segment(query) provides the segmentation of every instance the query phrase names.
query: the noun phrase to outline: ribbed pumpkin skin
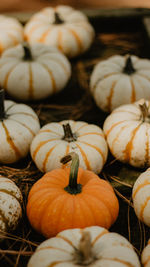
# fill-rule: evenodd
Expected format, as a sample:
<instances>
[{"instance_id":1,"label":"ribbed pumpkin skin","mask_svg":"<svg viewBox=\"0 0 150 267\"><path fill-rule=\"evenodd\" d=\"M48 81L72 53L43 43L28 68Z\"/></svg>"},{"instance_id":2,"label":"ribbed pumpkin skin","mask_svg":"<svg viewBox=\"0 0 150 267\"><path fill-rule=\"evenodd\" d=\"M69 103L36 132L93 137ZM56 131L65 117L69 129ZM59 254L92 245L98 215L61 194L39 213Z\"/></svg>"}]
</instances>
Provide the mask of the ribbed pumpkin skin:
<instances>
[{"instance_id":1,"label":"ribbed pumpkin skin","mask_svg":"<svg viewBox=\"0 0 150 267\"><path fill-rule=\"evenodd\" d=\"M140 101L135 102L135 103L127 105L123 105L113 111L106 119L104 123L103 129L106 137L109 148L113 156L118 160L124 163L128 163L133 166L141 168L142 167L150 166L150 145L149 147L150 141L150 128L149 117L150 111L148 111L148 115L144 122L142 114L139 104L142 102ZM148 109L150 106L150 101L146 101Z\"/></svg>"},{"instance_id":2,"label":"ribbed pumpkin skin","mask_svg":"<svg viewBox=\"0 0 150 267\"><path fill-rule=\"evenodd\" d=\"M25 54L23 46L21 44L17 46L9 49L3 53L0 59L0 83L3 88L12 96L17 99L24 100L36 100L45 98L63 89L66 85L70 77L71 73L71 66L67 58L59 51L55 47L50 47L40 44L35 44L30 46L31 54L32 58L28 60L24 58Z\"/></svg>"},{"instance_id":3,"label":"ribbed pumpkin skin","mask_svg":"<svg viewBox=\"0 0 150 267\"><path fill-rule=\"evenodd\" d=\"M143 249L141 257L142 266L145 267L150 267L150 241L149 239L148 243L144 249Z\"/></svg>"},{"instance_id":4,"label":"ribbed pumpkin skin","mask_svg":"<svg viewBox=\"0 0 150 267\"><path fill-rule=\"evenodd\" d=\"M19 189L15 184L14 182L9 179L2 176L0 176L0 230L5 232L15 230L22 215L22 210L21 206L22 200L22 195Z\"/></svg>"},{"instance_id":5,"label":"ribbed pumpkin skin","mask_svg":"<svg viewBox=\"0 0 150 267\"><path fill-rule=\"evenodd\" d=\"M39 169L43 172L47 172L57 168L61 168L62 164L60 163L60 159L67 154L71 152L75 152L79 155L80 163L80 167L84 169L88 169L94 171L95 173L99 173L103 167L106 161L108 152L107 144L102 130L98 126L81 121L66 120L56 123L50 123L42 127L41 129L34 139L31 145L31 155L33 160ZM67 124L68 122L70 126L74 135L76 135L76 141L69 142L63 139L64 135L63 125Z\"/></svg>"},{"instance_id":6,"label":"ribbed pumpkin skin","mask_svg":"<svg viewBox=\"0 0 150 267\"><path fill-rule=\"evenodd\" d=\"M149 168L139 176L135 183L133 187L132 195L134 208L136 214L139 219L147 225L150 226L150 211L149 213L150 207L150 168Z\"/></svg>"},{"instance_id":7,"label":"ribbed pumpkin skin","mask_svg":"<svg viewBox=\"0 0 150 267\"><path fill-rule=\"evenodd\" d=\"M30 267L50 267L54 266L65 267L71 267L84 266L79 264L75 263L76 256L74 255L79 248L79 243L82 237L82 232L89 232L91 236L92 248L92 252L94 260L89 264L85 266L92 267L139 267L141 266L138 258L131 244L122 236L116 233L110 233L104 228L96 226L92 227L88 227L83 230L81 229L76 229L66 230L60 233L55 237L47 240L40 244L33 255L30 259L27 266Z\"/></svg>"},{"instance_id":8,"label":"ribbed pumpkin skin","mask_svg":"<svg viewBox=\"0 0 150 267\"><path fill-rule=\"evenodd\" d=\"M81 12L76 10L69 6L60 5L54 8L50 7L45 8L33 16L25 26L25 36L26 40L30 43L44 43L44 44L57 47L60 50L66 55L71 58L83 53L90 47L95 35L93 28L88 21L87 17ZM64 22L65 23L59 24L53 24L55 20L55 11L57 13Z\"/></svg>"},{"instance_id":9,"label":"ribbed pumpkin skin","mask_svg":"<svg viewBox=\"0 0 150 267\"><path fill-rule=\"evenodd\" d=\"M19 43L23 42L24 37L23 36L23 28L22 26L17 19L2 15L0 15L0 54L5 50L11 47L15 46Z\"/></svg>"},{"instance_id":10,"label":"ribbed pumpkin skin","mask_svg":"<svg viewBox=\"0 0 150 267\"><path fill-rule=\"evenodd\" d=\"M146 59L141 59L137 57L132 55L131 58L135 72L128 74L123 72L126 63L127 55L123 56L116 55L118 56L113 56L103 61L100 61L95 67L92 73L90 83L91 92L95 100L98 107L107 112L110 112L121 105L125 104L129 104L134 102L142 98L150 100L150 79L149 81L150 73L150 60Z\"/></svg>"},{"instance_id":11,"label":"ribbed pumpkin skin","mask_svg":"<svg viewBox=\"0 0 150 267\"><path fill-rule=\"evenodd\" d=\"M30 147L30 145L34 136L36 135L40 128L40 126L38 118L35 112L28 106L24 104L19 104L9 100L4 101L5 109L5 113L6 117L2 120L0 120L0 162L3 163L7 164L9 163L13 163L26 156L29 151Z\"/></svg>"},{"instance_id":12,"label":"ribbed pumpkin skin","mask_svg":"<svg viewBox=\"0 0 150 267\"><path fill-rule=\"evenodd\" d=\"M27 216L33 228L48 238L54 236L59 232L66 229L75 228L83 228L88 226L97 225L108 228L114 223L118 215L119 206L118 201L112 188L107 182L101 179L92 172L79 169L77 182L82 185L82 192L75 195L67 192L63 189L69 184L69 176L70 168L63 169L56 169L46 174L37 182L32 187L28 197L27 210Z\"/></svg>"}]
</instances>

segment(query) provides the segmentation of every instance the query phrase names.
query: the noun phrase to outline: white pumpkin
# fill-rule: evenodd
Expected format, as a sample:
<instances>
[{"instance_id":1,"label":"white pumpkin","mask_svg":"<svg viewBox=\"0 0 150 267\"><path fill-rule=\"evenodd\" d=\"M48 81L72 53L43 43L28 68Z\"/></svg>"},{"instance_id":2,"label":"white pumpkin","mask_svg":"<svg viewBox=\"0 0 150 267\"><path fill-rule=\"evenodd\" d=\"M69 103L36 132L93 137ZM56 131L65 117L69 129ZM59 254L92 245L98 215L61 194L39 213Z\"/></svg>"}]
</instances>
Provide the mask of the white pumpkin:
<instances>
[{"instance_id":1,"label":"white pumpkin","mask_svg":"<svg viewBox=\"0 0 150 267\"><path fill-rule=\"evenodd\" d=\"M139 176L134 184L132 194L133 203L134 209L136 214L139 219L140 220L150 227L150 168L149 168Z\"/></svg>"},{"instance_id":2,"label":"white pumpkin","mask_svg":"<svg viewBox=\"0 0 150 267\"><path fill-rule=\"evenodd\" d=\"M95 35L93 28L88 21L87 17L80 11L78 11L69 6L60 5L55 8L51 7L44 8L39 12L33 15L29 21L25 26L25 37L28 42L33 43L37 42L42 43L56 47L69 57L74 57L88 50L92 43Z\"/></svg>"},{"instance_id":3,"label":"white pumpkin","mask_svg":"<svg viewBox=\"0 0 150 267\"><path fill-rule=\"evenodd\" d=\"M142 59L132 55L132 56L127 55L123 56L116 55L109 58L105 60L99 62L95 67L92 73L90 83L90 89L98 107L105 111L110 112L117 107L121 105L126 104L132 103L143 98L150 100L150 60L146 59Z\"/></svg>"},{"instance_id":4,"label":"white pumpkin","mask_svg":"<svg viewBox=\"0 0 150 267\"><path fill-rule=\"evenodd\" d=\"M9 49L3 53L0 59L0 84L9 94L15 98L23 100L29 100L42 99L47 97L63 89L66 85L70 77L71 73L71 67L69 62L67 58L54 47L50 47L40 44L35 44L30 46L26 44L19 44L18 46Z\"/></svg>"},{"instance_id":5,"label":"white pumpkin","mask_svg":"<svg viewBox=\"0 0 150 267\"><path fill-rule=\"evenodd\" d=\"M27 266L30 267L48 267L52 266L67 267L83 266L96 267L141 267L138 257L135 252L132 246L127 239L120 235L116 233L110 233L104 228L96 226L80 229L74 229L66 230L61 232L55 237L47 240L40 244L37 248L35 252L30 259Z\"/></svg>"},{"instance_id":6,"label":"white pumpkin","mask_svg":"<svg viewBox=\"0 0 150 267\"><path fill-rule=\"evenodd\" d=\"M18 104L12 101L8 100L3 101L3 89L0 92L0 162L4 164L13 163L26 156L29 151L30 145L32 140L39 130L40 126L38 118L35 112L28 106L24 104Z\"/></svg>"},{"instance_id":7,"label":"white pumpkin","mask_svg":"<svg viewBox=\"0 0 150 267\"><path fill-rule=\"evenodd\" d=\"M0 54L5 50L9 48L10 47L16 46L19 43L23 42L24 38L24 34L22 25L21 25L17 19L2 15L0 15Z\"/></svg>"},{"instance_id":8,"label":"white pumpkin","mask_svg":"<svg viewBox=\"0 0 150 267\"><path fill-rule=\"evenodd\" d=\"M61 158L71 152L76 152L79 156L80 166L84 169L92 170L96 173L100 172L107 158L108 149L107 144L105 140L104 135L100 127L81 121L66 120L56 123L50 123L41 128L39 132L33 140L31 146L31 155L33 160L39 169L43 172L48 172L54 169L63 167L60 161Z\"/></svg>"},{"instance_id":9,"label":"white pumpkin","mask_svg":"<svg viewBox=\"0 0 150 267\"><path fill-rule=\"evenodd\" d=\"M149 239L148 243L144 249L143 249L141 257L142 265L144 267L150 267L150 241Z\"/></svg>"},{"instance_id":10,"label":"white pumpkin","mask_svg":"<svg viewBox=\"0 0 150 267\"><path fill-rule=\"evenodd\" d=\"M150 166L150 102L148 101L140 100L132 104L123 105L115 109L105 120L103 129L106 137L109 148L113 156L118 160L124 163L128 163L133 166L138 167L146 167Z\"/></svg>"},{"instance_id":11,"label":"white pumpkin","mask_svg":"<svg viewBox=\"0 0 150 267\"><path fill-rule=\"evenodd\" d=\"M22 210L21 206L22 200L22 195L19 188L18 188L14 182L7 178L2 176L0 176L0 231L8 232L14 230L17 226L19 221L22 216Z\"/></svg>"}]
</instances>

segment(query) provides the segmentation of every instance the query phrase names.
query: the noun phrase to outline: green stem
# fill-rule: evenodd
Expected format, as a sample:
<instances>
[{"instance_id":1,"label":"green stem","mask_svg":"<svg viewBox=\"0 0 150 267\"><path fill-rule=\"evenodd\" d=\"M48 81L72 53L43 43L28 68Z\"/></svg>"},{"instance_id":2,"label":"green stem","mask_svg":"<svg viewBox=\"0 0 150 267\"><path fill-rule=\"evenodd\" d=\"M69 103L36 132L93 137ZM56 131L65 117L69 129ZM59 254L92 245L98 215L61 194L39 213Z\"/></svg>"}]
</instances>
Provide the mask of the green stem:
<instances>
[{"instance_id":1,"label":"green stem","mask_svg":"<svg viewBox=\"0 0 150 267\"><path fill-rule=\"evenodd\" d=\"M62 139L68 142L73 142L77 140L77 139L76 135L72 133L72 131L71 127L69 123L65 124L62 125L64 130L64 135Z\"/></svg>"},{"instance_id":2,"label":"green stem","mask_svg":"<svg viewBox=\"0 0 150 267\"><path fill-rule=\"evenodd\" d=\"M23 59L24 60L32 60L32 56L31 51L28 44L27 43L23 43L24 54Z\"/></svg>"},{"instance_id":3,"label":"green stem","mask_svg":"<svg viewBox=\"0 0 150 267\"><path fill-rule=\"evenodd\" d=\"M65 21L61 19L59 13L55 12L54 15L54 20L53 24L63 24L64 22Z\"/></svg>"},{"instance_id":4,"label":"green stem","mask_svg":"<svg viewBox=\"0 0 150 267\"><path fill-rule=\"evenodd\" d=\"M3 120L5 118L5 114L4 101L4 97L5 93L4 95L4 89L0 89L0 120Z\"/></svg>"},{"instance_id":5,"label":"green stem","mask_svg":"<svg viewBox=\"0 0 150 267\"><path fill-rule=\"evenodd\" d=\"M134 73L135 71L135 69L134 69L132 61L131 56L128 56L126 60L125 66L123 70L123 73L130 75Z\"/></svg>"},{"instance_id":6,"label":"green stem","mask_svg":"<svg viewBox=\"0 0 150 267\"><path fill-rule=\"evenodd\" d=\"M71 152L71 153L67 155L61 159L61 163L65 164L70 161L72 160L71 166L70 169L69 182L68 186L64 188L65 190L66 191L71 194L76 194L81 193L82 189L82 185L77 183L78 172L79 166L79 157L75 152Z\"/></svg>"}]
</instances>

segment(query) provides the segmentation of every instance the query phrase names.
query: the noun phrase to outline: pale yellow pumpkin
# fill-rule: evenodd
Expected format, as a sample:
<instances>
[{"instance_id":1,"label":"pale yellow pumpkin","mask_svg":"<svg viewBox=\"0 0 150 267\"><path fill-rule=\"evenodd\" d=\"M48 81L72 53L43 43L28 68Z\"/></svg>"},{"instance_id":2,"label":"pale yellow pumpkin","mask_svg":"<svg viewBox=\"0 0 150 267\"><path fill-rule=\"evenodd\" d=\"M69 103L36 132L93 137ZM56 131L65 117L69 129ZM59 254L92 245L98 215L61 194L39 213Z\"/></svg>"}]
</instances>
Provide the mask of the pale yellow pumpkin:
<instances>
[{"instance_id":1,"label":"pale yellow pumpkin","mask_svg":"<svg viewBox=\"0 0 150 267\"><path fill-rule=\"evenodd\" d=\"M0 59L0 84L9 94L15 98L22 100L33 100L42 99L47 97L63 89L66 85L70 77L71 73L71 66L67 58L59 51L53 47L49 47L45 45L41 44L27 45L29 44L24 43L9 49L3 53Z\"/></svg>"},{"instance_id":2,"label":"pale yellow pumpkin","mask_svg":"<svg viewBox=\"0 0 150 267\"><path fill-rule=\"evenodd\" d=\"M110 112L116 108L121 105L126 104L132 103L143 98L150 100L150 59L142 59L136 56L132 55L131 56L127 55L124 56L116 55L104 60L100 61L94 68L91 76L90 83L91 94L92 94L95 100L98 107L107 112Z\"/></svg>"},{"instance_id":3,"label":"pale yellow pumpkin","mask_svg":"<svg viewBox=\"0 0 150 267\"><path fill-rule=\"evenodd\" d=\"M103 167L106 161L108 152L107 144L102 130L98 126L81 121L65 120L63 121L50 123L42 127L38 134L35 137L32 142L30 151L33 160L39 169L43 172L47 172L57 168L61 168L62 164L60 163L60 159L67 154L71 152L75 152L79 155L80 165L81 168L91 170L96 173L99 173Z\"/></svg>"},{"instance_id":4,"label":"pale yellow pumpkin","mask_svg":"<svg viewBox=\"0 0 150 267\"><path fill-rule=\"evenodd\" d=\"M141 168L142 167L150 166L150 107L150 101L140 100L132 104L123 105L115 109L106 119L103 127L109 148L113 156L118 160L124 163L128 163L133 166Z\"/></svg>"},{"instance_id":5,"label":"pale yellow pumpkin","mask_svg":"<svg viewBox=\"0 0 150 267\"><path fill-rule=\"evenodd\" d=\"M15 46L19 43L23 42L24 38L23 26L21 24L17 19L10 17L2 15L0 15L0 54L5 50L11 47Z\"/></svg>"},{"instance_id":6,"label":"pale yellow pumpkin","mask_svg":"<svg viewBox=\"0 0 150 267\"><path fill-rule=\"evenodd\" d=\"M21 217L22 217L22 210L21 206L22 200L22 195L19 188L18 188L14 182L7 178L2 176L0 176L0 231L8 232L16 229L17 226Z\"/></svg>"},{"instance_id":7,"label":"pale yellow pumpkin","mask_svg":"<svg viewBox=\"0 0 150 267\"><path fill-rule=\"evenodd\" d=\"M139 176L136 181L133 187L132 196L133 200L133 204L134 208L136 214L139 219L140 220L150 227L150 168L149 168Z\"/></svg>"},{"instance_id":8,"label":"pale yellow pumpkin","mask_svg":"<svg viewBox=\"0 0 150 267\"><path fill-rule=\"evenodd\" d=\"M55 237L47 240L40 244L37 248L35 252L30 259L27 266L30 267L50 267L54 266L65 267L75 267L79 266L98 267L141 267L138 257L135 252L132 246L127 239L120 235L116 233L110 233L104 228L96 226L81 229L74 229L66 230L61 232Z\"/></svg>"},{"instance_id":9,"label":"pale yellow pumpkin","mask_svg":"<svg viewBox=\"0 0 150 267\"><path fill-rule=\"evenodd\" d=\"M87 17L80 11L76 10L69 6L58 5L54 8L52 7L48 7L43 9L37 13L33 15L29 21L25 26L25 37L28 42L33 43L37 42L56 47L69 57L74 57L88 50L92 43L94 38L94 29L88 21Z\"/></svg>"}]
</instances>

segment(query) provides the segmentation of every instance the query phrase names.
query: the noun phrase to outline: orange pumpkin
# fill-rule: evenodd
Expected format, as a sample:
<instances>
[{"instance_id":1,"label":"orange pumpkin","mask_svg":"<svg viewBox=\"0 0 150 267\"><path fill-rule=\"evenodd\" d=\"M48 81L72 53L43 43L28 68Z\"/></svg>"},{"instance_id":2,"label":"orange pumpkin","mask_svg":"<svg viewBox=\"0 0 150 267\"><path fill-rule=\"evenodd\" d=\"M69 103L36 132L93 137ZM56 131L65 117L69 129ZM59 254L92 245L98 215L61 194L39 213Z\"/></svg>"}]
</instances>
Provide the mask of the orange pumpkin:
<instances>
[{"instance_id":1,"label":"orange pumpkin","mask_svg":"<svg viewBox=\"0 0 150 267\"><path fill-rule=\"evenodd\" d=\"M70 168L58 169L53 170L47 173L38 181L32 187L28 197L27 210L27 216L33 228L48 238L54 236L58 233L63 230L74 228L83 228L96 225L104 227L108 229L115 221L118 215L119 204L112 187L109 183L104 180L100 179L97 175L90 171L79 168L79 159L76 153L73 152L64 157L61 162L65 163L72 160L71 166Z\"/></svg>"}]
</instances>

